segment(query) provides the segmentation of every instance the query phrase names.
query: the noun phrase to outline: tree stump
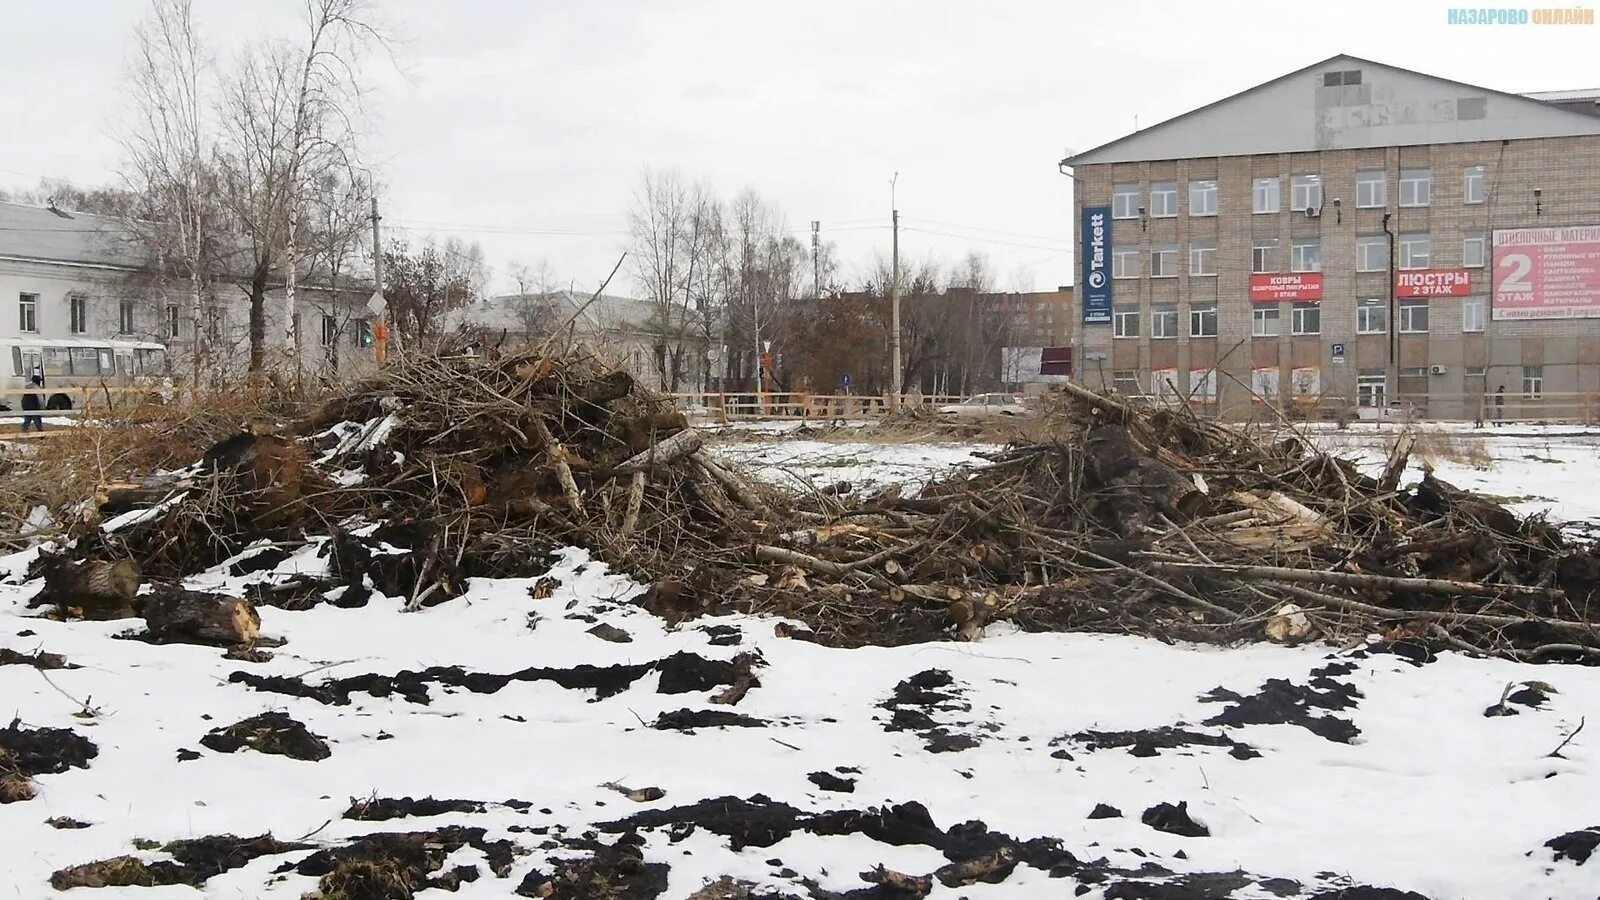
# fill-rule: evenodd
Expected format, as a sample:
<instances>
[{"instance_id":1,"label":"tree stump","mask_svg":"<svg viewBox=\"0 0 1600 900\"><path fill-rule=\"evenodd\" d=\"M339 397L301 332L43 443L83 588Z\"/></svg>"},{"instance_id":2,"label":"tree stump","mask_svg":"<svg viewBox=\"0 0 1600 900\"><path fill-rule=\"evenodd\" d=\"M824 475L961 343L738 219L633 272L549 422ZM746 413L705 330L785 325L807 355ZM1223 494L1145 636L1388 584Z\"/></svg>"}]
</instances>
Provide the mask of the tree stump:
<instances>
[{"instance_id":1,"label":"tree stump","mask_svg":"<svg viewBox=\"0 0 1600 900\"><path fill-rule=\"evenodd\" d=\"M155 641L225 646L254 643L259 638L260 618L255 609L247 600L227 596L178 590L148 598L143 614L150 635Z\"/></svg>"},{"instance_id":2,"label":"tree stump","mask_svg":"<svg viewBox=\"0 0 1600 900\"><path fill-rule=\"evenodd\" d=\"M94 560L79 562L61 559L51 562L45 574L45 585L33 605L54 604L63 609L80 608L86 618L114 619L132 616L132 603L139 589L141 576L138 564L130 558L116 561Z\"/></svg>"}]
</instances>

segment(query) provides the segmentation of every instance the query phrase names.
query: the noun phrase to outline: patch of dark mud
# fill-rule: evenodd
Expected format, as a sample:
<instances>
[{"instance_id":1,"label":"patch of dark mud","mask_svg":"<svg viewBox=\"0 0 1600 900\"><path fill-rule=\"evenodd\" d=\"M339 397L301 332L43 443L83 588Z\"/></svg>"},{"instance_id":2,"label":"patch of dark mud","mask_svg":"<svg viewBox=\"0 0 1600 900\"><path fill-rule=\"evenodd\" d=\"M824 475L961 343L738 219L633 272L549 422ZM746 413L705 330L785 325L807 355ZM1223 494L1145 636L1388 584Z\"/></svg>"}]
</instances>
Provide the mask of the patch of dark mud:
<instances>
[{"instance_id":1,"label":"patch of dark mud","mask_svg":"<svg viewBox=\"0 0 1600 900\"><path fill-rule=\"evenodd\" d=\"M1564 834L1547 841L1544 846L1554 851L1554 861L1569 859L1581 867L1600 847L1600 826L1592 826L1585 829Z\"/></svg>"},{"instance_id":2,"label":"patch of dark mud","mask_svg":"<svg viewBox=\"0 0 1600 900\"><path fill-rule=\"evenodd\" d=\"M1430 900L1414 890L1401 890L1394 887L1339 887L1333 890L1323 890L1322 894L1311 895L1305 900Z\"/></svg>"},{"instance_id":3,"label":"patch of dark mud","mask_svg":"<svg viewBox=\"0 0 1600 900\"><path fill-rule=\"evenodd\" d=\"M1362 695L1354 686L1335 680L1335 676L1347 674L1354 669L1351 663L1336 662L1312 671L1307 684L1295 684L1283 679L1267 679L1253 695L1243 695L1220 686L1200 697L1201 702L1231 704L1220 713L1204 721L1205 725L1237 727L1248 725L1284 724L1297 725L1332 742L1349 743L1361 732L1351 721L1330 715L1316 714L1314 710L1341 711L1354 708Z\"/></svg>"},{"instance_id":4,"label":"patch of dark mud","mask_svg":"<svg viewBox=\"0 0 1600 900\"><path fill-rule=\"evenodd\" d=\"M1400 658L1414 667L1419 667L1436 661L1441 653L1450 648L1443 643L1421 638L1408 638L1400 640L1372 643L1353 650L1347 656L1352 659L1363 659L1378 655L1392 655Z\"/></svg>"},{"instance_id":5,"label":"patch of dark mud","mask_svg":"<svg viewBox=\"0 0 1600 900\"><path fill-rule=\"evenodd\" d=\"M712 646L738 646L742 641L743 636L741 629L735 626L727 625L708 625L699 627L699 630L707 635Z\"/></svg>"},{"instance_id":6,"label":"patch of dark mud","mask_svg":"<svg viewBox=\"0 0 1600 900\"><path fill-rule=\"evenodd\" d=\"M382 878L389 883L405 885L408 891L420 891L433 886L428 877L441 869L447 857L464 847L471 847L481 852L495 877L506 878L520 849L508 840L486 840L484 828L450 826L429 831L376 833L352 838L345 845L320 850L295 863L279 867L277 874L293 871L302 875L327 879L341 872L371 880Z\"/></svg>"},{"instance_id":7,"label":"patch of dark mud","mask_svg":"<svg viewBox=\"0 0 1600 900\"><path fill-rule=\"evenodd\" d=\"M842 777L826 771L812 772L807 777L810 782L823 790L842 793L854 793L857 780Z\"/></svg>"},{"instance_id":8,"label":"patch of dark mud","mask_svg":"<svg viewBox=\"0 0 1600 900\"><path fill-rule=\"evenodd\" d=\"M1155 830L1184 837L1210 837L1209 828L1193 820L1189 815L1186 800L1175 804L1161 803L1147 809L1141 816L1141 822Z\"/></svg>"},{"instance_id":9,"label":"patch of dark mud","mask_svg":"<svg viewBox=\"0 0 1600 900\"><path fill-rule=\"evenodd\" d=\"M596 826L609 834L664 828L678 840L700 828L728 839L730 848L737 853L748 847L770 847L799 830L825 836L859 835L893 846L924 845L941 851L951 864L934 873L946 885L969 884L979 880L1003 879L1019 862L1047 872L1053 877L1063 877L1077 872L1080 862L1055 839L1041 837L1023 842L974 820L940 830L922 804L914 802L885 807L806 813L760 794L747 799L726 796L674 808L642 811L628 818Z\"/></svg>"},{"instance_id":10,"label":"patch of dark mud","mask_svg":"<svg viewBox=\"0 0 1600 900\"><path fill-rule=\"evenodd\" d=\"M1121 881L1110 885L1103 895L1106 900L1228 900L1238 890L1258 883L1256 879L1241 871L1226 873L1199 873L1175 875L1158 881L1144 880Z\"/></svg>"},{"instance_id":11,"label":"patch of dark mud","mask_svg":"<svg viewBox=\"0 0 1600 900\"><path fill-rule=\"evenodd\" d=\"M697 728L737 727L766 727L769 723L765 720L751 717L723 710L702 710L681 709L661 714L652 726L655 730L667 730L690 731Z\"/></svg>"},{"instance_id":12,"label":"patch of dark mud","mask_svg":"<svg viewBox=\"0 0 1600 900\"><path fill-rule=\"evenodd\" d=\"M292 555L289 549L275 546L262 549L230 564L228 570L230 576L239 577L258 572L272 570Z\"/></svg>"},{"instance_id":13,"label":"patch of dark mud","mask_svg":"<svg viewBox=\"0 0 1600 900\"><path fill-rule=\"evenodd\" d=\"M98 756L98 749L94 743L70 729L54 728L23 728L18 720L13 720L11 724L0 731L0 768L9 768L27 777L45 774L61 774L72 768L88 769L89 762Z\"/></svg>"},{"instance_id":14,"label":"patch of dark mud","mask_svg":"<svg viewBox=\"0 0 1600 900\"><path fill-rule=\"evenodd\" d=\"M46 824L55 829L62 830L78 830L91 827L91 823L64 816L58 816L46 820Z\"/></svg>"},{"instance_id":15,"label":"patch of dark mud","mask_svg":"<svg viewBox=\"0 0 1600 900\"><path fill-rule=\"evenodd\" d=\"M11 665L23 665L42 670L75 669L79 667L68 663L65 657L59 654L37 651L27 654L5 648L0 648L0 666Z\"/></svg>"},{"instance_id":16,"label":"patch of dark mud","mask_svg":"<svg viewBox=\"0 0 1600 900\"><path fill-rule=\"evenodd\" d=\"M585 632L590 635L611 643L631 643L633 639L629 633L620 628L604 623L598 623Z\"/></svg>"},{"instance_id":17,"label":"patch of dark mud","mask_svg":"<svg viewBox=\"0 0 1600 900\"><path fill-rule=\"evenodd\" d=\"M458 688L481 694L493 694L513 683L548 681L570 690L594 690L596 700L606 699L625 691L646 674L658 670L661 674L660 693L681 693L733 685L739 674L739 656L732 661L712 660L687 652L680 652L652 663L603 666L584 664L564 669L533 667L509 674L470 673L458 666L432 667L422 670L404 670L391 675L369 674L333 679L317 684L283 676L264 676L239 670L229 675L229 681L261 691L311 699L326 705L349 705L351 694L362 693L377 697L398 696L410 702L425 705L431 702L429 687Z\"/></svg>"},{"instance_id":18,"label":"patch of dark mud","mask_svg":"<svg viewBox=\"0 0 1600 900\"><path fill-rule=\"evenodd\" d=\"M175 841L158 848L174 858L170 861L145 862L128 855L64 868L52 874L50 883L56 890L66 890L76 887L153 886L184 885L199 887L212 877L243 866L257 858L311 849L311 845L278 841L270 835L242 838L231 835L215 835Z\"/></svg>"},{"instance_id":19,"label":"patch of dark mud","mask_svg":"<svg viewBox=\"0 0 1600 900\"><path fill-rule=\"evenodd\" d=\"M400 818L437 816L452 813L481 813L486 811L488 804L479 801L452 799L436 799L430 796L415 800L408 796L399 798L373 798L353 801L351 805L342 815L343 819L361 821L387 821Z\"/></svg>"},{"instance_id":20,"label":"patch of dark mud","mask_svg":"<svg viewBox=\"0 0 1600 900\"><path fill-rule=\"evenodd\" d=\"M536 869L526 875L514 892L517 896L555 900L654 900L667 890L670 867L662 862L645 862L642 850L643 840L637 833L626 833L610 846L595 843L589 856L558 861L553 871L546 873Z\"/></svg>"},{"instance_id":21,"label":"patch of dark mud","mask_svg":"<svg viewBox=\"0 0 1600 900\"><path fill-rule=\"evenodd\" d=\"M280 755L303 761L317 761L331 757L331 750L323 739L309 731L304 724L281 712L268 712L210 732L199 740L201 745L218 752L231 753L247 748L265 754Z\"/></svg>"},{"instance_id":22,"label":"patch of dark mud","mask_svg":"<svg viewBox=\"0 0 1600 900\"><path fill-rule=\"evenodd\" d=\"M953 730L970 722L940 722L934 714L970 713L972 707L962 697L964 691L946 670L928 669L898 683L889 699L878 705L892 715L883 726L886 732L910 731L923 738L927 752L957 752L978 746L979 740L974 735Z\"/></svg>"},{"instance_id":23,"label":"patch of dark mud","mask_svg":"<svg viewBox=\"0 0 1600 900\"><path fill-rule=\"evenodd\" d=\"M1194 746L1229 748L1232 756L1239 759L1259 758L1261 754L1253 748L1224 735L1208 734L1171 726L1162 726L1154 729L1114 732L1084 731L1053 740L1051 747L1068 741L1081 745L1084 750L1095 751L1103 749L1128 748L1130 755L1137 757L1155 757L1162 751Z\"/></svg>"}]
</instances>

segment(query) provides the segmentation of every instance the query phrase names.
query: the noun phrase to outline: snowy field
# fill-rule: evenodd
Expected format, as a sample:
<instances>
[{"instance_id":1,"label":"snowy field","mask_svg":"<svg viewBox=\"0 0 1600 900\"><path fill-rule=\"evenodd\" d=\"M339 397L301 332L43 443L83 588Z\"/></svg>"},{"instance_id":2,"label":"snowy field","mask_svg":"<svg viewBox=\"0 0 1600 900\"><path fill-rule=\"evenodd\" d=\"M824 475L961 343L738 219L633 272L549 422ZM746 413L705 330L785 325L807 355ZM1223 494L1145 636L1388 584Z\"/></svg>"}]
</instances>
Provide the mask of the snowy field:
<instances>
[{"instance_id":1,"label":"snowy field","mask_svg":"<svg viewBox=\"0 0 1600 900\"><path fill-rule=\"evenodd\" d=\"M1422 661L1360 647L1195 647L1127 637L1019 633L1000 623L974 642L836 651L792 636L769 618L699 619L674 629L633 603L642 587L569 550L545 579L475 581L465 596L412 614L379 593L359 608L261 609L263 635L284 642L264 661L227 660L220 649L129 640L139 621L53 623L27 608L26 553L0 561L0 650L59 653L71 667L42 671L0 653L0 698L17 723L0 731L0 748L41 733L93 753L33 776L37 797L0 805L0 897L52 897L52 872L125 855L179 884L78 889L71 896L142 898L302 898L336 862L395 833L417 835L423 878L406 888L421 897L902 898L925 895L873 884L875 866L926 879L927 898L1490 900L1600 897L1600 738L1585 720L1600 717L1600 668L1524 665L1447 655ZM953 466L979 464L981 447L933 443L875 445L777 439L717 449L775 479L913 485ZM1547 435L1490 437L1491 469L1438 467L1446 479L1575 517L1600 516L1588 486L1597 439ZM189 587L235 593L325 566L314 546L257 573L226 564L191 579ZM295 737L321 759L295 759L238 746L219 731L265 713L271 735ZM207 857L196 838L275 837ZM745 887L701 891L725 875Z\"/></svg>"}]
</instances>

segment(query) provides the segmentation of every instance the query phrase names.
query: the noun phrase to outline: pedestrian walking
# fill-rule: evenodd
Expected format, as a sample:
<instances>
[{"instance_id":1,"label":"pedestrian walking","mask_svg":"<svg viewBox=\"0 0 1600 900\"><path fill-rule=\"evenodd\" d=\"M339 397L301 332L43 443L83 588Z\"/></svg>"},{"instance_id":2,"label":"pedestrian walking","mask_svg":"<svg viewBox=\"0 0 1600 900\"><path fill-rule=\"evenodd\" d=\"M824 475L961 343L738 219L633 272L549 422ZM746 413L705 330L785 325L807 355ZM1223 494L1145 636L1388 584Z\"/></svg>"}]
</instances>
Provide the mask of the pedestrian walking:
<instances>
[{"instance_id":1,"label":"pedestrian walking","mask_svg":"<svg viewBox=\"0 0 1600 900\"><path fill-rule=\"evenodd\" d=\"M43 409L43 400L42 393L31 390L23 395L22 408L24 414L22 424L22 432L27 433L31 427L42 433L44 429L42 418L38 413ZM30 388L43 389L43 377L36 374L30 377L29 384Z\"/></svg>"}]
</instances>

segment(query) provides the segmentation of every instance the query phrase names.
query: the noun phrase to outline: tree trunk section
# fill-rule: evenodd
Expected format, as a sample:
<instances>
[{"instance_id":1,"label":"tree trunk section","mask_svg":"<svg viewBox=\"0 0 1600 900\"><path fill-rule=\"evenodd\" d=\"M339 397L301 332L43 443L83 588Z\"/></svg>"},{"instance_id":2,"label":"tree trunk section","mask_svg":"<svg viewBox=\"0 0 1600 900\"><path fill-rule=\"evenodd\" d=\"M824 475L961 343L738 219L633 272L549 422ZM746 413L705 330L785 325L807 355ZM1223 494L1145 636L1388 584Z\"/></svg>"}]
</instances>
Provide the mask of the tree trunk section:
<instances>
[{"instance_id":1,"label":"tree trunk section","mask_svg":"<svg viewBox=\"0 0 1600 900\"><path fill-rule=\"evenodd\" d=\"M143 615L151 637L158 642L187 643L224 646L254 643L259 638L260 618L253 606L247 600L219 595L178 590L170 593L155 595L147 601Z\"/></svg>"}]
</instances>

